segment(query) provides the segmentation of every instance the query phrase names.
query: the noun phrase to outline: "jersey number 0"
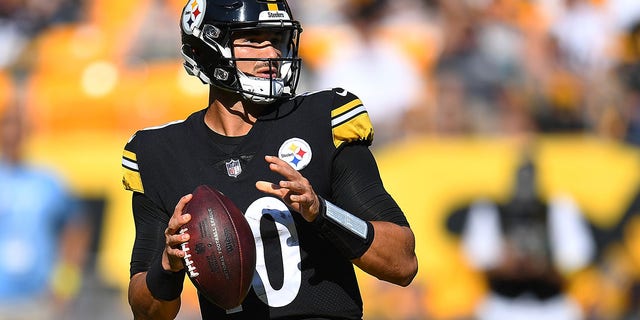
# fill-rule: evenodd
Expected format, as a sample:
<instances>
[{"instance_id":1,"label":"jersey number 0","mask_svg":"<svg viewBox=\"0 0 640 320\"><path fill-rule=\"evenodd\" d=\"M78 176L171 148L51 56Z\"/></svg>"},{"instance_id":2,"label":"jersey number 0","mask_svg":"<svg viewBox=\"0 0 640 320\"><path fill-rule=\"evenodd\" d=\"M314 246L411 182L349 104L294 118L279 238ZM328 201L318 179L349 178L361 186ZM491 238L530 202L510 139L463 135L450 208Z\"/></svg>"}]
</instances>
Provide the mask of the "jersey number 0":
<instances>
[{"instance_id":1,"label":"jersey number 0","mask_svg":"<svg viewBox=\"0 0 640 320\"><path fill-rule=\"evenodd\" d=\"M297 230L291 213L287 206L280 200L272 197L263 197L253 202L246 211L245 216L252 230L256 245L256 270L254 274L252 285L257 295L263 302L271 307L281 307L287 305L293 301L300 290L301 278L300 264L301 260ZM269 215L273 220L279 236L280 251L282 255L283 269L283 285L276 290L269 280L269 271L265 259L268 250L276 250L275 248L265 247L260 228L261 220L264 215Z\"/></svg>"}]
</instances>

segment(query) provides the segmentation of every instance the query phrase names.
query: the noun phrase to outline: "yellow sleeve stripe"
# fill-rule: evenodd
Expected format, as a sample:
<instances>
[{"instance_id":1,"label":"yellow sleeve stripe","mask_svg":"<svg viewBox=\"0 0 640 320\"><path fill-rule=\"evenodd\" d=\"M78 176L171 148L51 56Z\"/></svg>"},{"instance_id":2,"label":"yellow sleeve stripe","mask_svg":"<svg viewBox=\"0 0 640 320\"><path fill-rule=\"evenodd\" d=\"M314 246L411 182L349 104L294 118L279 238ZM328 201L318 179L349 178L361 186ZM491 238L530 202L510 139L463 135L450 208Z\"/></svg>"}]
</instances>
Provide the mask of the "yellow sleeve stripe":
<instances>
[{"instance_id":1,"label":"yellow sleeve stripe","mask_svg":"<svg viewBox=\"0 0 640 320\"><path fill-rule=\"evenodd\" d=\"M123 153L122 163L123 173L122 183L126 190L129 190L144 193L142 181L139 171L136 154L135 154L126 150Z\"/></svg>"},{"instance_id":2,"label":"yellow sleeve stripe","mask_svg":"<svg viewBox=\"0 0 640 320\"><path fill-rule=\"evenodd\" d=\"M359 141L372 141L373 137L373 128L367 112L360 99L356 99L340 107L335 109L331 112L334 144L337 147L346 142Z\"/></svg>"},{"instance_id":3,"label":"yellow sleeve stripe","mask_svg":"<svg viewBox=\"0 0 640 320\"><path fill-rule=\"evenodd\" d=\"M358 107L362 107L363 105L362 101L359 99L355 99L350 102L346 104L331 111L331 115L332 119L334 119L339 117L343 114L347 113L351 110ZM332 124L333 126L333 122L332 120Z\"/></svg>"},{"instance_id":4,"label":"yellow sleeve stripe","mask_svg":"<svg viewBox=\"0 0 640 320\"><path fill-rule=\"evenodd\" d=\"M135 162L136 160L137 162L137 158L136 154L127 150L124 150L123 153L123 158L129 159Z\"/></svg>"}]
</instances>

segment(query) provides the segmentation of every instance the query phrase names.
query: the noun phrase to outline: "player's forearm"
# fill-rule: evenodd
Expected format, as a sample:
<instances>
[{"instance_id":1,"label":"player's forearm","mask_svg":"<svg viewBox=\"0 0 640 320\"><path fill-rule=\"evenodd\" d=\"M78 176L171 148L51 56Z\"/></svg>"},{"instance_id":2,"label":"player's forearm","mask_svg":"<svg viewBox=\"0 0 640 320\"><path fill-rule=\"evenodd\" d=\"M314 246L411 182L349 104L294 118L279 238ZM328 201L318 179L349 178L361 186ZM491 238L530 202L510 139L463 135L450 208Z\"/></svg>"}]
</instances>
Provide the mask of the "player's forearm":
<instances>
[{"instance_id":1,"label":"player's forearm","mask_svg":"<svg viewBox=\"0 0 640 320\"><path fill-rule=\"evenodd\" d=\"M410 284L417 273L418 268L418 264L415 252L415 239L413 233L410 228L397 225L389 222L373 221L372 224L375 230L375 237L369 249L359 258L352 260L352 262L364 271L380 279L402 286L407 286Z\"/></svg>"},{"instance_id":2,"label":"player's forearm","mask_svg":"<svg viewBox=\"0 0 640 320\"><path fill-rule=\"evenodd\" d=\"M146 284L146 272L141 272L132 277L129 284L128 298L135 320L154 320L175 319L180 308L181 302L180 298L170 301L159 300L153 297Z\"/></svg>"}]
</instances>

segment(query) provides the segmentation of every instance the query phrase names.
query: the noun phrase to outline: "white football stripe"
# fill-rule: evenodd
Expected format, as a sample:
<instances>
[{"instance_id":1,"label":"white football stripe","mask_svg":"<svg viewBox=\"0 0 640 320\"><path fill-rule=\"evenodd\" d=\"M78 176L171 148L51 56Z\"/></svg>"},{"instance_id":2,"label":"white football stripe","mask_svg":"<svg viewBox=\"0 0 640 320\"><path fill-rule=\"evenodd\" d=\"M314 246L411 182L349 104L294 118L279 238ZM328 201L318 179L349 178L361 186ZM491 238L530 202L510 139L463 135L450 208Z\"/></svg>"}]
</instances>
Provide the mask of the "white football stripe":
<instances>
[{"instance_id":1,"label":"white football stripe","mask_svg":"<svg viewBox=\"0 0 640 320\"><path fill-rule=\"evenodd\" d=\"M338 117L334 118L331 123L332 127L339 125L353 117L354 117L358 114L366 111L365 107L361 105L353 109L348 112L343 114Z\"/></svg>"},{"instance_id":2,"label":"white football stripe","mask_svg":"<svg viewBox=\"0 0 640 320\"><path fill-rule=\"evenodd\" d=\"M134 162L124 158L122 160L122 165L127 168L132 170L137 171L139 170L137 163Z\"/></svg>"}]
</instances>

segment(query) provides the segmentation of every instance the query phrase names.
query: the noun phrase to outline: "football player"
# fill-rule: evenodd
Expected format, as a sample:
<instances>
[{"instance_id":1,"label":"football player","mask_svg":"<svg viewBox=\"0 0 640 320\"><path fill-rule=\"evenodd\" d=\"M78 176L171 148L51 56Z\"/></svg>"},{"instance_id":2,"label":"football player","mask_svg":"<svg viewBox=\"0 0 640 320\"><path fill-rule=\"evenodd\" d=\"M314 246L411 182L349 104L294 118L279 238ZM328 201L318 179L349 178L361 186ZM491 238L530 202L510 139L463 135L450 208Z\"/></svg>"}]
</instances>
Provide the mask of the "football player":
<instances>
[{"instance_id":1,"label":"football player","mask_svg":"<svg viewBox=\"0 0 640 320\"><path fill-rule=\"evenodd\" d=\"M408 286L418 271L414 235L401 209L383 187L374 157L368 148L373 140L373 130L365 108L357 96L340 88L299 95L295 94L301 63L297 53L301 27L294 18L286 1L259 1L189 0L183 10L181 20L182 54L186 71L210 87L210 96L207 107L190 115L186 120L138 131L125 146L123 161L125 188L133 191L132 202L136 232L131 262L129 302L136 319L174 319L179 310L185 268L181 246L190 236L178 232L190 218L183 210L196 186L206 184L213 186L232 199L245 214L254 234L258 256L252 288L242 305L230 310L223 310L199 295L202 319L362 319L363 306L353 265L378 278L402 286Z\"/></svg>"}]
</instances>

